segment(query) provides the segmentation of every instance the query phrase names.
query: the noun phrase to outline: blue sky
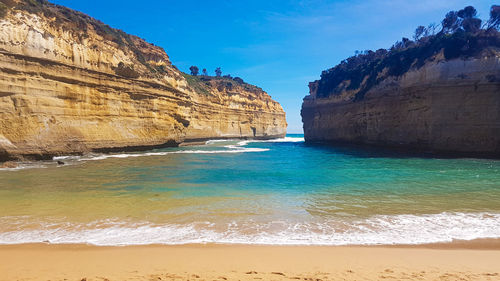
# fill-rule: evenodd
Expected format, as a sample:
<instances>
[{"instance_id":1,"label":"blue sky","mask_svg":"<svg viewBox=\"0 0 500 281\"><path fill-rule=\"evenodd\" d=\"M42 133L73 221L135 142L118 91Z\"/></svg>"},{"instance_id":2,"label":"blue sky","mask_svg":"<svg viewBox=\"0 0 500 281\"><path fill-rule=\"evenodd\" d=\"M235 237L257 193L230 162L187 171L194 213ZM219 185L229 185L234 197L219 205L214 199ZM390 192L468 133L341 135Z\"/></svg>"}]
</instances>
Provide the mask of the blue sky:
<instances>
[{"instance_id":1,"label":"blue sky","mask_svg":"<svg viewBox=\"0 0 500 281\"><path fill-rule=\"evenodd\" d=\"M53 2L81 11L114 27L138 36L165 49L173 64L186 73L192 64L206 69L213 75L213 70L220 65L224 73L242 77L246 81L264 89L276 100L282 104L286 112L290 133L302 132L300 109L302 99L308 92L308 82L318 79L322 70L332 67L358 50L387 48L403 36L411 38L416 26L439 22L449 10L458 10L468 5L474 5L483 20L488 18L489 8L495 2L483 0L422 0L418 1L400 0L333 1L311 0L291 0L285 1L259 0L237 1L226 0L212 1L95 0L54 0Z\"/></svg>"}]
</instances>

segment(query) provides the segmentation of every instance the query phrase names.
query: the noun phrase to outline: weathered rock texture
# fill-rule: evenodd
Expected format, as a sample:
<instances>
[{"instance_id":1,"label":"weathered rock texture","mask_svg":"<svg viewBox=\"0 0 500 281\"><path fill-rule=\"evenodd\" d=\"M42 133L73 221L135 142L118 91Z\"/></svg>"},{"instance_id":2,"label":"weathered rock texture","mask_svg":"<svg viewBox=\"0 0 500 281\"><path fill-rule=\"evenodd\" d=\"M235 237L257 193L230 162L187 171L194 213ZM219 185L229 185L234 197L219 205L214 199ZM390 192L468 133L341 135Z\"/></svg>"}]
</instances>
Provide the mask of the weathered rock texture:
<instances>
[{"instance_id":1,"label":"weathered rock texture","mask_svg":"<svg viewBox=\"0 0 500 281\"><path fill-rule=\"evenodd\" d=\"M25 157L41 158L55 155L96 151L135 149L172 145L191 140L214 138L270 138L283 136L286 132L285 114L281 106L260 88L226 78L209 78L201 79L183 74L172 65L163 49L150 44L139 38L114 29L81 13L59 6L36 0L24 1L2 0L4 13L0 13L0 158Z\"/></svg>"},{"instance_id":2,"label":"weathered rock texture","mask_svg":"<svg viewBox=\"0 0 500 281\"><path fill-rule=\"evenodd\" d=\"M476 58L445 60L441 54L421 67L412 69L401 76L389 76L372 88L359 101L353 98L354 91L343 90L339 93L325 97L317 97L318 81L310 83L311 94L304 99L302 110L305 139L310 142L314 141L357 144L364 144L406 148L413 150L436 152L465 153L490 157L500 157L500 53L496 50L489 49Z\"/></svg>"}]
</instances>

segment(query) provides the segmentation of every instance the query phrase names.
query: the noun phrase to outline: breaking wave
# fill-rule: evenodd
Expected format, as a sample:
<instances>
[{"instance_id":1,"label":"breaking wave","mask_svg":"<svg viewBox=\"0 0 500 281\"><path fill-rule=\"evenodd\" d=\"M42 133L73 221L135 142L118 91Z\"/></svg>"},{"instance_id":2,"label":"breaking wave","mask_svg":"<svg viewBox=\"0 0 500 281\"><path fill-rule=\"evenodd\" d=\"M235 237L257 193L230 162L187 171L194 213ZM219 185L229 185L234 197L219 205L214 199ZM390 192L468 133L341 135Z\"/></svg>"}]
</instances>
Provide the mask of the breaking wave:
<instances>
[{"instance_id":1,"label":"breaking wave","mask_svg":"<svg viewBox=\"0 0 500 281\"><path fill-rule=\"evenodd\" d=\"M0 217L0 222L8 231L0 233L0 244L46 243L61 244L90 244L102 246L165 244L171 245L178 244L203 243L284 245L380 245L403 244L420 244L444 242L451 242L455 240L470 240L482 238L500 238L500 213L442 213L424 215L379 215L353 221L335 220L320 222L299 222L283 221L261 222L251 221L220 224L209 222L200 222L185 224L154 224L146 222L135 223L116 220L97 221L87 224L73 224L66 222L57 223L53 222L41 223L34 229L28 229L34 226L28 217Z\"/></svg>"},{"instance_id":2,"label":"breaking wave","mask_svg":"<svg viewBox=\"0 0 500 281\"><path fill-rule=\"evenodd\" d=\"M217 154L240 153L246 153L265 152L271 150L267 148L254 148L244 147L251 143L263 143L267 142L271 143L286 142L303 142L305 138L297 137L287 137L283 138L266 140L242 140L244 141L236 140L210 140L206 141L205 145L221 144L221 146L215 147L218 149L211 150L203 149L203 146L199 147L202 149L181 150L173 151L161 151L155 152L133 153L111 154L98 154L82 156L61 156L52 158L54 161L63 160L89 161L92 160L102 160L112 158L125 158L134 157L157 156L163 156L171 154Z\"/></svg>"}]
</instances>

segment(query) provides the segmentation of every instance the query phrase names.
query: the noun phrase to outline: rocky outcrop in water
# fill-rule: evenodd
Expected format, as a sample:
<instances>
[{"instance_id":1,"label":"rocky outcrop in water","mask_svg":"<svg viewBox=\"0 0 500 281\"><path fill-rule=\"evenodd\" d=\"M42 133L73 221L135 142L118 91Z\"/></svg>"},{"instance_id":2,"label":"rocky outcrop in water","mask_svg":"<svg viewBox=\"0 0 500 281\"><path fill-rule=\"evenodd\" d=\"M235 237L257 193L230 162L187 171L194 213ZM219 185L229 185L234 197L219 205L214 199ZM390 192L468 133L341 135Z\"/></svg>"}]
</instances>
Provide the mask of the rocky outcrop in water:
<instances>
[{"instance_id":1,"label":"rocky outcrop in water","mask_svg":"<svg viewBox=\"0 0 500 281\"><path fill-rule=\"evenodd\" d=\"M439 153L466 154L490 157L500 157L500 37L497 31L490 30L472 34L459 31L454 34L440 34L427 38L418 45L390 51L381 50L380 54L372 52L351 60L366 60L359 62L345 62L337 67L323 73L321 80L310 83L310 94L303 99L302 116L306 142L317 142L359 144L401 148L416 151ZM349 63L356 65L348 68Z\"/></svg>"},{"instance_id":2,"label":"rocky outcrop in water","mask_svg":"<svg viewBox=\"0 0 500 281\"><path fill-rule=\"evenodd\" d=\"M182 73L173 66L164 50L141 39L110 27L81 13L40 0L2 0L0 7L0 158L26 157L43 158L64 154L84 153L92 151L132 150L175 145L188 141L215 138L269 138L285 136L286 131L285 114L281 106L260 88L228 78L194 77Z\"/></svg>"}]
</instances>

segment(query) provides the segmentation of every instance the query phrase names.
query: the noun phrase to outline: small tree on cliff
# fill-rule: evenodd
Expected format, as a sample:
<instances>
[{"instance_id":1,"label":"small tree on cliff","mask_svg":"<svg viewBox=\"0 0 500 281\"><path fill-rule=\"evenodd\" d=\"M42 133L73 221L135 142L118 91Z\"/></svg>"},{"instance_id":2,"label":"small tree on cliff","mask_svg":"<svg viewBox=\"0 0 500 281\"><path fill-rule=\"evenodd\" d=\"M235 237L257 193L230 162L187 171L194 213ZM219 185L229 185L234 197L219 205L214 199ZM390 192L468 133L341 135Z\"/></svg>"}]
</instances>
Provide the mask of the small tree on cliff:
<instances>
[{"instance_id":1,"label":"small tree on cliff","mask_svg":"<svg viewBox=\"0 0 500 281\"><path fill-rule=\"evenodd\" d=\"M197 66L192 66L189 68L191 72L191 75L196 76L198 75L199 69Z\"/></svg>"},{"instance_id":2,"label":"small tree on cliff","mask_svg":"<svg viewBox=\"0 0 500 281\"><path fill-rule=\"evenodd\" d=\"M220 67L218 67L215 69L215 73L217 77L221 77L222 73L222 71Z\"/></svg>"},{"instance_id":3,"label":"small tree on cliff","mask_svg":"<svg viewBox=\"0 0 500 281\"><path fill-rule=\"evenodd\" d=\"M435 35L438 29L438 25L436 23L433 23L429 24L424 35L424 36Z\"/></svg>"},{"instance_id":4,"label":"small tree on cliff","mask_svg":"<svg viewBox=\"0 0 500 281\"><path fill-rule=\"evenodd\" d=\"M456 11L451 11L447 13L445 17L442 21L442 32L447 33L453 33L459 28L460 24L458 16Z\"/></svg>"},{"instance_id":5,"label":"small tree on cliff","mask_svg":"<svg viewBox=\"0 0 500 281\"><path fill-rule=\"evenodd\" d=\"M497 29L499 29L500 25L500 6L496 5L493 5L490 10L490 18L488 22L488 29L492 28Z\"/></svg>"},{"instance_id":6,"label":"small tree on cliff","mask_svg":"<svg viewBox=\"0 0 500 281\"><path fill-rule=\"evenodd\" d=\"M418 26L415 31L415 33L413 37L415 41L421 40L422 36L424 36L426 32L426 28L423 26Z\"/></svg>"},{"instance_id":7,"label":"small tree on cliff","mask_svg":"<svg viewBox=\"0 0 500 281\"><path fill-rule=\"evenodd\" d=\"M480 30L481 28L481 26L482 20L477 18L468 18L463 20L461 25L462 25L463 30L467 32L476 32Z\"/></svg>"},{"instance_id":8,"label":"small tree on cliff","mask_svg":"<svg viewBox=\"0 0 500 281\"><path fill-rule=\"evenodd\" d=\"M206 69L205 67L202 71L202 75L207 76L208 76L208 74Z\"/></svg>"},{"instance_id":9,"label":"small tree on cliff","mask_svg":"<svg viewBox=\"0 0 500 281\"><path fill-rule=\"evenodd\" d=\"M468 6L463 9L457 12L457 16L461 19L460 21L460 25L464 31L469 32L477 32L481 27L481 23L482 21L476 17L477 13L476 9L472 6Z\"/></svg>"},{"instance_id":10,"label":"small tree on cliff","mask_svg":"<svg viewBox=\"0 0 500 281\"><path fill-rule=\"evenodd\" d=\"M477 10L472 6L468 6L463 9L458 11L457 14L458 17L463 19L472 18L473 18L477 16Z\"/></svg>"}]
</instances>

